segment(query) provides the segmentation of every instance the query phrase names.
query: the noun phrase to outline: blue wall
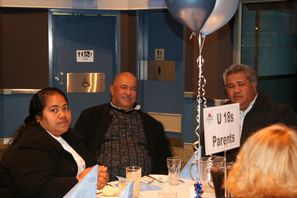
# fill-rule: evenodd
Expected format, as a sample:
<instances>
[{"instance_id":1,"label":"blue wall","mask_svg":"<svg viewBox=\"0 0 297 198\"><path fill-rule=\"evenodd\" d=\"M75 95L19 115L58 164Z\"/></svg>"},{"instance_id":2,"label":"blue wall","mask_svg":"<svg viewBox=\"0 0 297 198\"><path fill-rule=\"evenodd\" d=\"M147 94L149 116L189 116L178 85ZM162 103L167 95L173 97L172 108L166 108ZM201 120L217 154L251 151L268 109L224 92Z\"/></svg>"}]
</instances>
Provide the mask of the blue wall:
<instances>
[{"instance_id":1,"label":"blue wall","mask_svg":"<svg viewBox=\"0 0 297 198\"><path fill-rule=\"evenodd\" d=\"M147 29L147 46L146 46L148 53L148 60L154 60L154 48L163 48L165 51L165 60L173 61L176 63L175 67L176 73L175 80L171 80L167 81L163 80L145 80L143 83L143 99L144 107L145 111L152 111L172 113L182 113L183 105L184 82L183 43L183 26L176 21L171 17L167 11L161 11L154 11L146 12L144 16Z\"/></svg>"},{"instance_id":2,"label":"blue wall","mask_svg":"<svg viewBox=\"0 0 297 198\"><path fill-rule=\"evenodd\" d=\"M28 110L29 102L32 96L31 94L27 95L19 94L17 95L0 95L0 104L1 108L0 115L0 137L9 137L13 135L18 127L21 126L24 120L27 115Z\"/></svg>"},{"instance_id":3,"label":"blue wall","mask_svg":"<svg viewBox=\"0 0 297 198\"><path fill-rule=\"evenodd\" d=\"M195 114L196 116L196 101L191 98L184 98L184 43L183 37L184 31L184 27L174 19L171 16L167 10L146 10L138 12L138 20L139 22L138 31L142 34L140 43L145 43L142 50L148 52L145 55L146 60L154 60L154 48L165 48L165 60L175 61L176 65L176 73L175 80L167 81L140 80L140 90L139 101L142 105L145 112L149 111L169 113L176 113L182 115L182 133L177 133L167 132L167 136L181 138L182 141L192 143L196 138L194 132L196 125ZM102 63L95 62L95 65L89 64L81 64L78 66L73 60L72 54L73 48L89 49L89 42L84 43L84 40L74 38L81 36L76 34L77 31L68 32L65 25L60 32L54 34L55 37L60 36L59 39L63 39L67 35L67 41L74 43L71 48L68 49L66 44L59 48L59 43L56 39L54 42L57 51L54 51L54 64L53 73L57 73L62 70L68 67L68 72L83 72L85 67L85 72L96 71L101 71ZM29 101L32 96L31 94L28 95L0 95L0 105L1 109L0 116L0 137L10 137L15 129L22 124L23 120L27 114ZM81 109L73 109L78 107L81 108L82 104L91 106L94 105L94 98L98 97L98 104L101 98L101 94L88 94L91 98L90 102L81 94L68 94L71 106L74 111L74 121ZM56 16L54 20L54 27L57 28L61 26L60 22L65 18ZM106 93L108 94L108 85L105 85L107 89L103 100L107 102ZM109 71L117 71L118 64L110 67L116 67ZM96 24L96 31L101 28L100 24ZM115 48L113 42L109 47ZM60 21L56 21L56 18L60 18ZM64 58L64 62L58 58ZM107 84L112 80L109 78ZM118 53L113 56L119 56ZM82 103L81 97L84 98ZM65 54L62 50L66 50ZM57 83L55 86L59 86Z\"/></svg>"},{"instance_id":4,"label":"blue wall","mask_svg":"<svg viewBox=\"0 0 297 198\"><path fill-rule=\"evenodd\" d=\"M184 98L185 67L184 64L184 42L183 38L184 32L184 27L171 16L167 10L151 10L146 12L141 12L139 16L139 31L144 33L141 37L144 41L144 46L146 54L143 56L148 60L154 60L154 49L161 48L165 50L165 60L175 61L175 80L164 81L158 80L143 80L141 83L142 92L141 97L141 102L146 112L152 111L153 112L182 114L182 132L180 133L167 132L167 136L180 138L184 142L193 142L194 135L195 120L194 118L196 101L191 98Z\"/></svg>"}]
</instances>

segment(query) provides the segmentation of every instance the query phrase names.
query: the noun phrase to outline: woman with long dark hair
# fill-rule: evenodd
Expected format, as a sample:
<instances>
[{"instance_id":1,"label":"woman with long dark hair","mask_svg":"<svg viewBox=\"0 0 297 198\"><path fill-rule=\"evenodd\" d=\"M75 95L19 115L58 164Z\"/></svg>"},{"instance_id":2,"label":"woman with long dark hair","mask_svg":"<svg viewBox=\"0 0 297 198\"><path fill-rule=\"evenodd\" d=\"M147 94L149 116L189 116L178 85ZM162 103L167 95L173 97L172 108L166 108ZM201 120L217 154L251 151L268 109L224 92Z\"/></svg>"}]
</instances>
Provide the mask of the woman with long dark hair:
<instances>
[{"instance_id":1,"label":"woman with long dark hair","mask_svg":"<svg viewBox=\"0 0 297 198\"><path fill-rule=\"evenodd\" d=\"M49 87L41 90L32 97L29 108L29 114L25 120L24 125L19 128L16 136L10 146L5 153L0 163L0 197L62 197L91 170L92 166L96 163L81 143L76 139L75 134L70 130L71 116L68 101L64 93L60 89ZM108 181L107 167L99 166L97 188L101 189Z\"/></svg>"}]
</instances>

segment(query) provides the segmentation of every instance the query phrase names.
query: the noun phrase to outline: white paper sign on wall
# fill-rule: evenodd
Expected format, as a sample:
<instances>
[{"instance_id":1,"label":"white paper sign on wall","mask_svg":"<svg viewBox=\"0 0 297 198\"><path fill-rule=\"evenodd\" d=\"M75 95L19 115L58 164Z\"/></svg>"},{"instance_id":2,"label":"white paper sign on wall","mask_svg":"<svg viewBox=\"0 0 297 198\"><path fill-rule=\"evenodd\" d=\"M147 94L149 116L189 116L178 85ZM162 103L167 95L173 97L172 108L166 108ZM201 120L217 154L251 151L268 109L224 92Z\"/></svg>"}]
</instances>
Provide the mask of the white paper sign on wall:
<instances>
[{"instance_id":1,"label":"white paper sign on wall","mask_svg":"<svg viewBox=\"0 0 297 198\"><path fill-rule=\"evenodd\" d=\"M203 108L204 124L205 148L206 155L208 155L238 147L240 146L240 123L239 104L237 103L235 104L225 105L213 107Z\"/></svg>"},{"instance_id":2,"label":"white paper sign on wall","mask_svg":"<svg viewBox=\"0 0 297 198\"><path fill-rule=\"evenodd\" d=\"M155 52L154 60L156 60L163 61L165 58L165 50L163 49L157 48L153 51Z\"/></svg>"},{"instance_id":3,"label":"white paper sign on wall","mask_svg":"<svg viewBox=\"0 0 297 198\"><path fill-rule=\"evenodd\" d=\"M76 61L79 62L94 62L94 50L76 50Z\"/></svg>"}]
</instances>

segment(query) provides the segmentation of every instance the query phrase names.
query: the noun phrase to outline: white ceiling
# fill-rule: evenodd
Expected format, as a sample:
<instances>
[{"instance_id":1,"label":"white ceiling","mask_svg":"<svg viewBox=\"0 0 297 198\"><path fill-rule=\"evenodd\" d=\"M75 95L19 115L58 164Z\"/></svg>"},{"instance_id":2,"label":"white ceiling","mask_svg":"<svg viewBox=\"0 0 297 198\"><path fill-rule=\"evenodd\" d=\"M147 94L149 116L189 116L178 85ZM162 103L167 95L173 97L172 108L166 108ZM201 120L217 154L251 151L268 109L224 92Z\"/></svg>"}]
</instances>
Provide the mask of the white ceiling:
<instances>
[{"instance_id":1,"label":"white ceiling","mask_svg":"<svg viewBox=\"0 0 297 198\"><path fill-rule=\"evenodd\" d=\"M166 8L165 0L40 0L0 0L0 7L19 7L42 8L60 8L73 9L71 8L78 9L89 9L112 10L128 10L149 9L153 9Z\"/></svg>"}]
</instances>

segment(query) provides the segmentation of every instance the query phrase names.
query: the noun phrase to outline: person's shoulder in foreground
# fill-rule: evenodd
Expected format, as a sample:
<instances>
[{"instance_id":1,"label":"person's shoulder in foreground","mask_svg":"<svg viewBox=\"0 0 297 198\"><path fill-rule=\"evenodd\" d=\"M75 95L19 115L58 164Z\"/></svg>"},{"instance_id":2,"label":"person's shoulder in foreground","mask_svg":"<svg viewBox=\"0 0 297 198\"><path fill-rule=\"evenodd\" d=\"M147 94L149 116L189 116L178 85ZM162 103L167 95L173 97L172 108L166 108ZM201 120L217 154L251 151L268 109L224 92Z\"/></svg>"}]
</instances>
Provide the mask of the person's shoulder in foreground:
<instances>
[{"instance_id":1,"label":"person's shoulder in foreground","mask_svg":"<svg viewBox=\"0 0 297 198\"><path fill-rule=\"evenodd\" d=\"M297 134L295 130L282 124L275 124L262 129L258 131L248 138L248 139L241 148L236 161L233 166L228 175L226 185L229 192L236 197L265 197L263 198L277 197L282 198L297 197Z\"/></svg>"}]
</instances>

